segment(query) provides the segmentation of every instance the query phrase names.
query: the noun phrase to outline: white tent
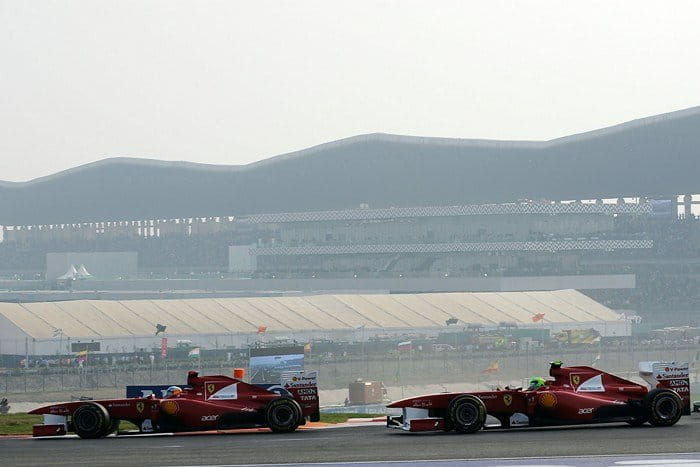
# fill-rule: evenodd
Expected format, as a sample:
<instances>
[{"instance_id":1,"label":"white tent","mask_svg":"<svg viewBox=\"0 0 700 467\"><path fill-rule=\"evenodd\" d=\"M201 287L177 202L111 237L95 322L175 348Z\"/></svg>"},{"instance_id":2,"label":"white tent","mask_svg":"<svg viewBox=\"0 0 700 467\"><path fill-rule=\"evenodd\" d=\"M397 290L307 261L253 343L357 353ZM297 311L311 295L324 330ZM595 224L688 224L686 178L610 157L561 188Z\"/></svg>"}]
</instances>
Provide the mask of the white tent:
<instances>
[{"instance_id":1,"label":"white tent","mask_svg":"<svg viewBox=\"0 0 700 467\"><path fill-rule=\"evenodd\" d=\"M57 276L57 280L64 280L75 279L78 274L78 272L75 267L72 263L66 273L58 277Z\"/></svg>"},{"instance_id":2,"label":"white tent","mask_svg":"<svg viewBox=\"0 0 700 467\"><path fill-rule=\"evenodd\" d=\"M76 277L79 279L86 279L94 277L87 271L87 270L84 264L80 264L79 269L78 267Z\"/></svg>"}]
</instances>

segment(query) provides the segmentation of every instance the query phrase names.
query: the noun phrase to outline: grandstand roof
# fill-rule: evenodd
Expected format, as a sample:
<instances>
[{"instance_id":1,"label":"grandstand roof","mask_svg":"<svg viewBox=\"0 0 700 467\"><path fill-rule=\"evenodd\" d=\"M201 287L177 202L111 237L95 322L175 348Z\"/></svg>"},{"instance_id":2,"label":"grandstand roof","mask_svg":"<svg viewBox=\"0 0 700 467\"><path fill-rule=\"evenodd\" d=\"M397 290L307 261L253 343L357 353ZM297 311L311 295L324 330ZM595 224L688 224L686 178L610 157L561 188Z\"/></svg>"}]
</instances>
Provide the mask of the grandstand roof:
<instances>
[{"instance_id":1,"label":"grandstand roof","mask_svg":"<svg viewBox=\"0 0 700 467\"><path fill-rule=\"evenodd\" d=\"M629 196L663 197L700 192L700 179L696 176L700 143L700 107L638 120L604 129L543 142L493 141L414 137L378 134L356 136L244 166L220 166L123 158L108 159L24 183L0 182L0 225L17 225L242 215L265 213L348 209L365 203L377 208L417 206L437 206L512 202L521 199L569 200Z\"/></svg>"},{"instance_id":2,"label":"grandstand roof","mask_svg":"<svg viewBox=\"0 0 700 467\"><path fill-rule=\"evenodd\" d=\"M36 339L53 339L60 328L63 337L95 339L152 335L157 323L166 324L168 335L255 333L262 324L271 332L355 329L362 326L368 329L391 329L444 327L447 319L453 317L464 323L497 326L501 321L533 325L532 316L544 312L544 323L573 323L619 321L620 315L573 289L541 292L458 293L351 295L317 295L296 297L218 298L205 299L106 301L94 300L30 303L0 303L0 313L30 337Z\"/></svg>"}]
</instances>

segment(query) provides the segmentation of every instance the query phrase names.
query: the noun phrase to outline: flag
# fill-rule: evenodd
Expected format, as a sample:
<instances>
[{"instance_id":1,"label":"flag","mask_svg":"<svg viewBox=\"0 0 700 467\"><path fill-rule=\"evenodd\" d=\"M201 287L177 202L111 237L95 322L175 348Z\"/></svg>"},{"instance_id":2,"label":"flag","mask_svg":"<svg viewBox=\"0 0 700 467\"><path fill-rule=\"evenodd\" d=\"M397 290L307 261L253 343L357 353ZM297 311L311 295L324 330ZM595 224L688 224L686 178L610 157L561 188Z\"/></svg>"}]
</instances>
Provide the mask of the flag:
<instances>
[{"instance_id":1,"label":"flag","mask_svg":"<svg viewBox=\"0 0 700 467\"><path fill-rule=\"evenodd\" d=\"M161 338L161 356L163 359L167 358L168 343L168 339L165 337L163 338Z\"/></svg>"},{"instance_id":2,"label":"flag","mask_svg":"<svg viewBox=\"0 0 700 467\"><path fill-rule=\"evenodd\" d=\"M482 369L482 373L487 374L497 373L499 370L499 362L496 360L491 363L489 367L483 370Z\"/></svg>"},{"instance_id":3,"label":"flag","mask_svg":"<svg viewBox=\"0 0 700 467\"><path fill-rule=\"evenodd\" d=\"M401 352L407 352L412 350L412 341L406 341L402 342L398 342L398 351Z\"/></svg>"},{"instance_id":4,"label":"flag","mask_svg":"<svg viewBox=\"0 0 700 467\"><path fill-rule=\"evenodd\" d=\"M539 313L538 313L533 316L532 317L532 322L538 322L543 320L545 315L546 314L541 312Z\"/></svg>"},{"instance_id":5,"label":"flag","mask_svg":"<svg viewBox=\"0 0 700 467\"><path fill-rule=\"evenodd\" d=\"M200 358L200 348L198 347L196 347L189 351L188 356L188 357L193 358Z\"/></svg>"},{"instance_id":6,"label":"flag","mask_svg":"<svg viewBox=\"0 0 700 467\"><path fill-rule=\"evenodd\" d=\"M304 352L310 352L311 350L311 343L306 343L304 346Z\"/></svg>"},{"instance_id":7,"label":"flag","mask_svg":"<svg viewBox=\"0 0 700 467\"><path fill-rule=\"evenodd\" d=\"M257 334L261 334L266 332L267 328L267 326L263 325L259 325L257 329Z\"/></svg>"}]
</instances>

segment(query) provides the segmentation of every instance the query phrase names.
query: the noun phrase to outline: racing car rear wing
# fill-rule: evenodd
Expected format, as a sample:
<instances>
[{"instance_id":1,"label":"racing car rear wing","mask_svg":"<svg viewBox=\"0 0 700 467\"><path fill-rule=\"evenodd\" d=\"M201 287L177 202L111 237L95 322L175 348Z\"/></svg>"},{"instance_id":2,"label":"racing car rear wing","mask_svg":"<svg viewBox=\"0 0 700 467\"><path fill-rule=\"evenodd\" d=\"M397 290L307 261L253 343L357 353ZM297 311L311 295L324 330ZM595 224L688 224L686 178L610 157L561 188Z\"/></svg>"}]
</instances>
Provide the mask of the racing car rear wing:
<instances>
[{"instance_id":1,"label":"racing car rear wing","mask_svg":"<svg viewBox=\"0 0 700 467\"><path fill-rule=\"evenodd\" d=\"M682 363L672 362L658 362L647 361L639 363L639 375L643 379L653 388L667 388L676 392L682 399L684 406L684 415L690 415L691 411L690 390L689 364L686 362Z\"/></svg>"}]
</instances>

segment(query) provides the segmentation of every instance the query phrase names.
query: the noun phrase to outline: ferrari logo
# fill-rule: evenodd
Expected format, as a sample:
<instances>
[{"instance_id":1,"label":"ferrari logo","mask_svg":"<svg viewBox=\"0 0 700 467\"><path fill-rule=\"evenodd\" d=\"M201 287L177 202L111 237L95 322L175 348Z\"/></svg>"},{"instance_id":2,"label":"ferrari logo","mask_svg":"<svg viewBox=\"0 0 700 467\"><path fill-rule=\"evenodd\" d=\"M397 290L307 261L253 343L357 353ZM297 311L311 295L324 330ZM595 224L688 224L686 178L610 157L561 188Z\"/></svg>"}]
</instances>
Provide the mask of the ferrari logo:
<instances>
[{"instance_id":1,"label":"ferrari logo","mask_svg":"<svg viewBox=\"0 0 700 467\"><path fill-rule=\"evenodd\" d=\"M142 413L145 407L144 403L142 402L137 402L136 407L138 413Z\"/></svg>"},{"instance_id":2,"label":"ferrari logo","mask_svg":"<svg viewBox=\"0 0 700 467\"><path fill-rule=\"evenodd\" d=\"M574 386L578 386L580 383L580 376L578 375L572 375L572 383Z\"/></svg>"},{"instance_id":3,"label":"ferrari logo","mask_svg":"<svg viewBox=\"0 0 700 467\"><path fill-rule=\"evenodd\" d=\"M503 401L506 406L510 406L512 402L512 395L508 394L505 394L503 397Z\"/></svg>"},{"instance_id":4,"label":"ferrari logo","mask_svg":"<svg viewBox=\"0 0 700 467\"><path fill-rule=\"evenodd\" d=\"M210 394L214 393L215 389L215 385L213 384L208 384L207 386L207 390L209 394Z\"/></svg>"}]
</instances>

